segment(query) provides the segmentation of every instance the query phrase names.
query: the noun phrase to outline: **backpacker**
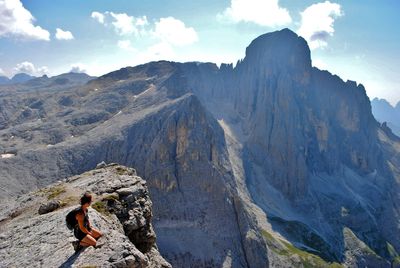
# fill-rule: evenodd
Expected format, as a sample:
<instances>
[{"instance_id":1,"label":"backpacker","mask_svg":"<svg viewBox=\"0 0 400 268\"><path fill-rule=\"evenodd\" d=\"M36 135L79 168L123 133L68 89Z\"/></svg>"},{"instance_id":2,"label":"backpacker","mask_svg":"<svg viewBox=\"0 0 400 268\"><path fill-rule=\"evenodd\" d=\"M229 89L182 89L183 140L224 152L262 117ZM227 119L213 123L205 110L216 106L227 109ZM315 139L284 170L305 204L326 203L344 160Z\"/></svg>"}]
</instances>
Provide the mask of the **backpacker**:
<instances>
[{"instance_id":1,"label":"backpacker","mask_svg":"<svg viewBox=\"0 0 400 268\"><path fill-rule=\"evenodd\" d=\"M68 228L68 229L73 230L74 228L78 223L76 219L76 215L81 209L81 207L77 207L71 211L66 215L66 224Z\"/></svg>"}]
</instances>

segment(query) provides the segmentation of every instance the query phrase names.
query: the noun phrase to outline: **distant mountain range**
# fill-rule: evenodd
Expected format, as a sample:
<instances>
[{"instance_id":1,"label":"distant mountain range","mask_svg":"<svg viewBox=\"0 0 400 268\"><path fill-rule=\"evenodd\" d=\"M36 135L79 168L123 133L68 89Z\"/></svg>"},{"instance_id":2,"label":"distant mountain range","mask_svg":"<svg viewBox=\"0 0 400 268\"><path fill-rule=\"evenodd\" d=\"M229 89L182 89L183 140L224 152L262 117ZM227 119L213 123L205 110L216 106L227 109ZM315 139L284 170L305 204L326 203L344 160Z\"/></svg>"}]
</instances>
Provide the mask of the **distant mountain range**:
<instances>
[{"instance_id":1,"label":"distant mountain range","mask_svg":"<svg viewBox=\"0 0 400 268\"><path fill-rule=\"evenodd\" d=\"M19 73L13 76L11 79L5 76L0 76L0 86L3 85L21 84L29 82L29 86L48 84L52 82L56 84L67 84L71 82L86 82L94 78L84 73L75 73L69 72L71 73L67 73L51 77L49 78L46 74L41 77L32 76L28 74L24 73Z\"/></svg>"},{"instance_id":2,"label":"distant mountain range","mask_svg":"<svg viewBox=\"0 0 400 268\"><path fill-rule=\"evenodd\" d=\"M8 77L4 76L0 76L0 85L15 84L19 83L23 83L35 78L37 77L33 76L32 76L28 74L24 73L19 73L15 75L10 79Z\"/></svg>"},{"instance_id":3,"label":"distant mountain range","mask_svg":"<svg viewBox=\"0 0 400 268\"><path fill-rule=\"evenodd\" d=\"M100 162L117 163L134 168L147 183L153 206L153 222L160 252L173 267L233 267L237 268L282 267L396 267L400 262L400 139L373 117L370 101L363 86L312 66L311 53L306 41L288 29L258 36L246 49L245 57L235 65L192 62L183 63L162 61L124 68L85 82L75 75L35 78L24 83L0 87L0 212L10 204L5 199L43 187L59 180L91 170Z\"/></svg>"},{"instance_id":4,"label":"distant mountain range","mask_svg":"<svg viewBox=\"0 0 400 268\"><path fill-rule=\"evenodd\" d=\"M378 121L382 123L386 122L388 127L392 130L393 133L400 137L400 101L394 106L393 106L387 101L388 100L375 98L371 101L372 111L375 117Z\"/></svg>"}]
</instances>

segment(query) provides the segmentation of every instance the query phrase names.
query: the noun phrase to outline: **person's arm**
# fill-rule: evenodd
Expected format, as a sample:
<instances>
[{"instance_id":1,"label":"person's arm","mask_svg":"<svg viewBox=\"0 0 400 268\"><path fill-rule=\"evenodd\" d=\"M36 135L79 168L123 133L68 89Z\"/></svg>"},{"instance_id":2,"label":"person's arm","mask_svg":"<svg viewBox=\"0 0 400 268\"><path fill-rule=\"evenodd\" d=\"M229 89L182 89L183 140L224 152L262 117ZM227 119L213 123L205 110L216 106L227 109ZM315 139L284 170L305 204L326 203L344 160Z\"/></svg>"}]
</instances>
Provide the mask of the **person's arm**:
<instances>
[{"instance_id":1,"label":"person's arm","mask_svg":"<svg viewBox=\"0 0 400 268\"><path fill-rule=\"evenodd\" d=\"M91 233L84 225L84 216L80 213L79 212L76 216L79 226L80 230L85 233L91 235Z\"/></svg>"}]
</instances>

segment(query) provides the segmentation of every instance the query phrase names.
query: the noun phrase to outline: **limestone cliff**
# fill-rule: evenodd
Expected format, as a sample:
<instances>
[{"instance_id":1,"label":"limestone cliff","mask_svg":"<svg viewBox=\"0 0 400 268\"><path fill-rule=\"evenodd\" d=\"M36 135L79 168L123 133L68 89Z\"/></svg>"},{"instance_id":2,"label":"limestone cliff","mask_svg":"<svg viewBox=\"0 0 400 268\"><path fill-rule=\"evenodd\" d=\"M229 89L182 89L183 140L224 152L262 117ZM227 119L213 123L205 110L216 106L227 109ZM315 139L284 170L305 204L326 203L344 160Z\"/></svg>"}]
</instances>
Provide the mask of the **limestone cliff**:
<instances>
[{"instance_id":1,"label":"limestone cliff","mask_svg":"<svg viewBox=\"0 0 400 268\"><path fill-rule=\"evenodd\" d=\"M100 161L115 162L132 167L147 181L152 198L155 217L153 221L161 254L175 267L326 267L340 264L346 266L370 265L386 267L399 261L400 177L400 141L375 120L363 86L352 81L344 81L328 72L313 68L307 43L289 29L258 36L246 50L246 57L235 66L223 64L219 67L211 63L180 63L161 61L121 69L93 80L82 86L58 91L44 90L38 96L28 91L13 92L11 88L2 92L0 143L2 154L0 161L0 188L4 197L49 185L57 178L64 178L93 169Z\"/></svg>"},{"instance_id":2,"label":"limestone cliff","mask_svg":"<svg viewBox=\"0 0 400 268\"><path fill-rule=\"evenodd\" d=\"M59 182L37 191L18 197L15 201L15 205L2 212L0 226L0 267L130 267L172 267L161 257L156 244L156 237L151 223L152 215L152 205L148 192L146 182L137 176L134 169L116 165L104 165L99 168ZM103 235L98 241L99 248L84 248L75 254L71 242L75 240L71 231L66 227L65 216L78 203L80 196L86 191L90 191L96 195L89 213L92 225L102 231ZM51 207L49 203L58 205Z\"/></svg>"}]
</instances>

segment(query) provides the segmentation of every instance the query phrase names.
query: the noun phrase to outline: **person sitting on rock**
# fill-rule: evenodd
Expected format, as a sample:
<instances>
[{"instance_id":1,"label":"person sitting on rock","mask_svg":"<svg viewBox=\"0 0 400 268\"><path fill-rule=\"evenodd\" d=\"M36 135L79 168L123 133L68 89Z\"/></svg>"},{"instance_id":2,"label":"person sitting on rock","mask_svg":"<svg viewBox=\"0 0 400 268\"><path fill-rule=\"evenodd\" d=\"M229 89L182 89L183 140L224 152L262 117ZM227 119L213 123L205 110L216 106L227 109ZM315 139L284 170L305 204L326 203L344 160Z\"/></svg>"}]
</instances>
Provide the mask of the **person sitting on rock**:
<instances>
[{"instance_id":1,"label":"person sitting on rock","mask_svg":"<svg viewBox=\"0 0 400 268\"><path fill-rule=\"evenodd\" d=\"M87 192L80 198L81 207L78 211L75 216L78 224L74 228L74 233L75 237L80 241L75 241L74 247L76 251L80 250L82 247L86 247L91 246L96 247L97 241L102 235L100 231L91 226L88 213L88 208L91 204L92 200L92 195Z\"/></svg>"}]
</instances>

